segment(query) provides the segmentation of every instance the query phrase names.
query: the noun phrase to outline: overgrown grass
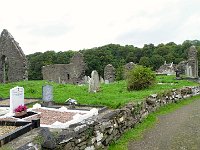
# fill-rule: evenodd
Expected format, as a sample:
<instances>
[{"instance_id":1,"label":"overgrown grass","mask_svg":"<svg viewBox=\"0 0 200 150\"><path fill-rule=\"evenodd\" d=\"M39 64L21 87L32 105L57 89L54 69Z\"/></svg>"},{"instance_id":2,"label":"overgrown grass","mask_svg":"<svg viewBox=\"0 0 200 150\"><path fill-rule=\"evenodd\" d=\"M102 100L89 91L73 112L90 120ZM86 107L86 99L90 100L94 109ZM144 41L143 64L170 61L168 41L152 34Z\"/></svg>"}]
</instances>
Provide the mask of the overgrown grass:
<instances>
[{"instance_id":1,"label":"overgrown grass","mask_svg":"<svg viewBox=\"0 0 200 150\"><path fill-rule=\"evenodd\" d=\"M144 99L146 97L151 94L164 92L164 91L177 88L180 88L184 86L193 86L198 84L193 82L182 80L174 80L175 76L158 76L157 78L157 82L160 83L161 82L165 84L156 84L153 86L147 89L139 91L130 91L132 92L127 91L126 82L127 81L121 81L110 84L102 84L101 87L100 92L96 93L88 93L88 85L79 86L75 85L65 84L59 84L46 81L27 81L5 84L1 84L0 87L0 97L4 98L9 97L9 92L10 88L12 88L16 86L20 86L24 87L25 91L25 97L28 98L41 98L42 96L42 86L48 84L49 84L53 85L54 89L54 98L55 102L62 103L69 98L77 99L79 103L84 104L105 105L111 108L118 108L118 107L123 105L128 102L133 101L140 101Z\"/></svg>"},{"instance_id":2,"label":"overgrown grass","mask_svg":"<svg viewBox=\"0 0 200 150\"><path fill-rule=\"evenodd\" d=\"M191 98L189 98L186 100L181 101L177 103L173 103L162 107L155 112L150 114L147 118L142 121L142 123L136 125L136 127L124 133L122 137L114 143L110 145L109 150L127 150L128 148L128 143L131 141L141 139L143 136L144 131L148 130L149 129L155 125L157 121L159 115L166 114L167 114L174 111L179 108L186 105L191 103L196 100L198 100L200 99L200 95L199 95Z\"/></svg>"}]
</instances>

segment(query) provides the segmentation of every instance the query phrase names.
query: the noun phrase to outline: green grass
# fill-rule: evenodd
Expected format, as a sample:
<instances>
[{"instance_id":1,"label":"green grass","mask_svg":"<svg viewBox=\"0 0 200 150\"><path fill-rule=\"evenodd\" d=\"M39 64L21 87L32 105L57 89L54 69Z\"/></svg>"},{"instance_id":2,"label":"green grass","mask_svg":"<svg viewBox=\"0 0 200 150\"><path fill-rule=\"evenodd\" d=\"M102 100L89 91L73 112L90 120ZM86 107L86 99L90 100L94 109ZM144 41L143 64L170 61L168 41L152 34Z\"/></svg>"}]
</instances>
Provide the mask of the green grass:
<instances>
[{"instance_id":1,"label":"green grass","mask_svg":"<svg viewBox=\"0 0 200 150\"><path fill-rule=\"evenodd\" d=\"M158 76L157 78L157 82L161 82L166 84L156 84L153 86L147 89L139 91L133 91L129 92L126 87L126 83L125 81L115 82L111 84L102 84L100 90L100 92L96 93L88 93L88 85L79 86L75 85L65 84L59 84L46 81L25 81L0 85L0 97L4 98L9 97L9 92L10 88L12 88L16 86L20 86L24 87L25 91L25 97L28 98L41 98L42 96L42 86L48 84L49 84L53 85L54 89L54 98L55 102L62 103L69 98L77 99L79 103L84 104L105 105L111 108L117 108L131 101L140 101L147 97L148 95L156 93L160 93L165 91L167 90L180 88L184 86L192 86L197 85L197 83L191 82L184 80L174 80L175 76Z\"/></svg>"},{"instance_id":2,"label":"green grass","mask_svg":"<svg viewBox=\"0 0 200 150\"><path fill-rule=\"evenodd\" d=\"M127 150L128 144L131 141L138 140L142 138L143 136L144 131L148 130L149 129L155 125L157 121L159 115L167 114L174 111L179 108L186 105L191 103L196 100L198 100L200 99L200 95L196 96L195 96L186 100L181 101L177 103L173 103L162 107L155 112L150 114L147 118L142 121L142 123L136 125L136 127L124 133L122 137L114 143L110 145L109 150Z\"/></svg>"}]
</instances>

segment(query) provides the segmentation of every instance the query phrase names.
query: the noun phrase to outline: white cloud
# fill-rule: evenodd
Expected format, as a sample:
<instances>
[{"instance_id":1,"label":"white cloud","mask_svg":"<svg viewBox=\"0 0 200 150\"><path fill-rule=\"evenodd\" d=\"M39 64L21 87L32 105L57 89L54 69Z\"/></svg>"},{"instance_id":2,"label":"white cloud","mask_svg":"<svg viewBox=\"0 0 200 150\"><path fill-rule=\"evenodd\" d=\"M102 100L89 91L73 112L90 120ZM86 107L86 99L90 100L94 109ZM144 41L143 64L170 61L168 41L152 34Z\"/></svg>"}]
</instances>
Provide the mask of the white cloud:
<instances>
[{"instance_id":1,"label":"white cloud","mask_svg":"<svg viewBox=\"0 0 200 150\"><path fill-rule=\"evenodd\" d=\"M0 0L1 5L0 14L0 30L7 29L15 38L20 44L25 54L29 54L39 51L43 52L47 50L63 51L66 50L77 50L85 48L90 48L111 43L126 44L131 44L137 46L141 46L146 43L153 43L157 44L162 42L166 43L171 41L178 42L182 42L188 39L200 39L197 30L200 24L198 17L200 15L199 4L198 0L150 0L152 1L144 0L92 0L28 0Z\"/></svg>"}]
</instances>

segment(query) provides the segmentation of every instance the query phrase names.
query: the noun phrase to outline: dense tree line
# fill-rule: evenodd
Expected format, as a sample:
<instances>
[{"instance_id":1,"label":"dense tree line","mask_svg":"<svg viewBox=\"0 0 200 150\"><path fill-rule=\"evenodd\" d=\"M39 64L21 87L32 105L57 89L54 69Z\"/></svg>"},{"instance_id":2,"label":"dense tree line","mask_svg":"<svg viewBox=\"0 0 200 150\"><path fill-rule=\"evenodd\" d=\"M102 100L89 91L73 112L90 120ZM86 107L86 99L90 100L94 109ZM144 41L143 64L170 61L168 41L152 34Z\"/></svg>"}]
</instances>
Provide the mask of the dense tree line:
<instances>
[{"instance_id":1,"label":"dense tree line","mask_svg":"<svg viewBox=\"0 0 200 150\"><path fill-rule=\"evenodd\" d=\"M165 61L168 63L174 62L176 64L183 60L187 59L188 48L194 44L199 52L199 59L200 57L200 41L196 40L191 41L187 40L181 44L177 44L172 42L165 44L160 44L156 46L153 44L145 44L142 48L138 48L131 45L122 46L118 44L111 44L100 47L97 47L89 49L79 50L84 56L85 61L88 67L85 74L89 75L93 70L97 70L103 77L103 71L105 66L110 63L116 68L117 72L117 78L120 79L121 74L123 65L129 62L133 62L145 66L150 67L154 70L158 69ZM29 80L38 80L42 79L42 75L41 70L42 66L53 64L66 64L70 62L70 58L77 52L71 50L69 51L61 52L49 51L43 52L45 53L38 52L27 56L29 65Z\"/></svg>"}]
</instances>

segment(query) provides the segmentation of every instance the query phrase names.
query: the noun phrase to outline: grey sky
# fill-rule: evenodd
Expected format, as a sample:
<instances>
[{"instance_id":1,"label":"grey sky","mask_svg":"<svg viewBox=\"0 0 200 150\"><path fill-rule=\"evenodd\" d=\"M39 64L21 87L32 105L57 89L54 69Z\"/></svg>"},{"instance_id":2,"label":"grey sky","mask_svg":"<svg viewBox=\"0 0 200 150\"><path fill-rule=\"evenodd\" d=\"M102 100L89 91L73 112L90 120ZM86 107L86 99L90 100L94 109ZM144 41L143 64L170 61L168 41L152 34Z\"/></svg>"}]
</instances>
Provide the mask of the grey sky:
<instances>
[{"instance_id":1,"label":"grey sky","mask_svg":"<svg viewBox=\"0 0 200 150\"><path fill-rule=\"evenodd\" d=\"M196 0L139 0L141 1L133 0L58 0L0 0L1 7L0 12L0 28L1 32L5 27L11 33L22 48L25 54L28 54L36 52L43 52L49 50L61 51L72 50L80 50L80 49L96 47L111 43L126 45L132 45L141 47L145 44L152 43L156 45L160 43L174 42L178 44L186 40L200 39L200 35L198 31L200 24L200 1Z\"/></svg>"}]
</instances>

